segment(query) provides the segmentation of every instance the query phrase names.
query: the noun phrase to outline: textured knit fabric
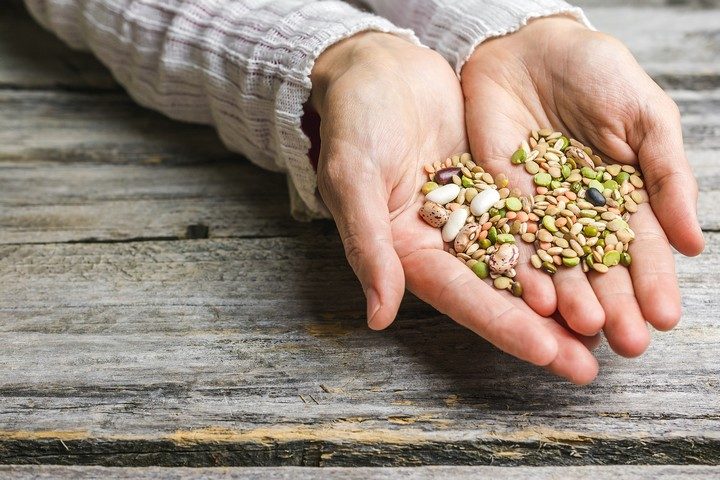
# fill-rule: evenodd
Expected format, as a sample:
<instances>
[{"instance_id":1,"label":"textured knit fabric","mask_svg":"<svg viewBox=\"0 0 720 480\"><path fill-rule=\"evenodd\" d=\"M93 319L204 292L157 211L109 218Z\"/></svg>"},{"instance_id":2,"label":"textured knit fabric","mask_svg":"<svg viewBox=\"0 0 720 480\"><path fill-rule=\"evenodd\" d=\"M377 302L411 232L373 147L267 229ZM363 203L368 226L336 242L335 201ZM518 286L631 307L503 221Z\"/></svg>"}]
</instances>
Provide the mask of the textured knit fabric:
<instances>
[{"instance_id":1,"label":"textured knit fabric","mask_svg":"<svg viewBox=\"0 0 720 480\"><path fill-rule=\"evenodd\" d=\"M463 66L479 44L488 39L517 31L529 21L536 18L560 14L570 15L592 28L581 9L560 0L406 0L402 1L384 0L356 0L365 4L377 13L392 21L398 26L411 28L423 43L439 53L447 59L459 75Z\"/></svg>"},{"instance_id":2,"label":"textured knit fabric","mask_svg":"<svg viewBox=\"0 0 720 480\"><path fill-rule=\"evenodd\" d=\"M581 12L558 0L372 0L365 3L391 21L338 0L25 0L28 9L39 22L73 47L92 51L107 67L137 102L179 120L214 125L227 148L242 154L260 166L271 170L287 172L293 215L304 219L329 216L317 194L315 173L308 158L310 142L301 127L303 109L311 90L310 73L317 57L329 46L360 31L374 30L393 33L418 44L414 29L429 46L438 50L459 70L475 46L487 38L516 30L531 18L568 11L582 19Z\"/></svg>"},{"instance_id":3,"label":"textured knit fabric","mask_svg":"<svg viewBox=\"0 0 720 480\"><path fill-rule=\"evenodd\" d=\"M117 80L139 104L158 110L175 119L214 125L228 148L241 153L262 167L288 173L293 213L298 218L329 216L316 192L316 176L307 156L310 144L301 127L302 110L311 90L310 73L316 59L327 47L360 31L371 30L395 33L417 43L412 31L399 29L383 18L361 11L342 1L274 0L26 0L27 7L37 20L71 46L92 51L111 71Z\"/></svg>"}]
</instances>

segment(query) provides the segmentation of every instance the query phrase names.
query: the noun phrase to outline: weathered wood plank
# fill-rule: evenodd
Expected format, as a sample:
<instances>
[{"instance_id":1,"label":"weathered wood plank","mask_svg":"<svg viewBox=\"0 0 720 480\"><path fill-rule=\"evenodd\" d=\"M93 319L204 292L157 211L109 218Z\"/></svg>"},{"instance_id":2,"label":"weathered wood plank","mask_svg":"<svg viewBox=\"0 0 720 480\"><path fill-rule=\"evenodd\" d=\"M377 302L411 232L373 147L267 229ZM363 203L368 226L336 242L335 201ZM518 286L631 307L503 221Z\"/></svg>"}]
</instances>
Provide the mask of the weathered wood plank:
<instances>
[{"instance_id":1,"label":"weathered wood plank","mask_svg":"<svg viewBox=\"0 0 720 480\"><path fill-rule=\"evenodd\" d=\"M124 95L92 95L72 93L0 92L0 108L14 113L0 118L0 243L47 242L97 240L123 240L137 238L184 238L188 225L201 224L209 226L209 237L260 235L294 235L305 228L290 220L285 182L280 175L264 172L226 150L210 129L172 122L134 105ZM698 176L701 192L699 208L702 228L711 230L720 229L720 165L715 160L720 148L720 92L673 91L683 113L688 154Z\"/></svg>"},{"instance_id":2,"label":"weathered wood plank","mask_svg":"<svg viewBox=\"0 0 720 480\"><path fill-rule=\"evenodd\" d=\"M107 70L91 54L73 51L51 34L35 23L20 3L3 0L0 10L0 88L45 88L118 90L119 87Z\"/></svg>"},{"instance_id":3,"label":"weathered wood plank","mask_svg":"<svg viewBox=\"0 0 720 480\"><path fill-rule=\"evenodd\" d=\"M470 480L490 478L501 478L507 480L545 480L583 478L591 478L595 480L621 480L714 479L720 476L720 467L692 466L601 466L579 467L436 467L394 468L317 468L308 467L248 468L162 468L156 467L136 468L87 467L42 466L0 466L0 473L18 480L29 479L70 479L79 480L103 478L111 478L119 480L134 479L180 480L201 478L210 480L219 479L309 480L313 479L334 480L388 480L407 479L424 480L442 478L461 480Z\"/></svg>"},{"instance_id":4,"label":"weathered wood plank","mask_svg":"<svg viewBox=\"0 0 720 480\"><path fill-rule=\"evenodd\" d=\"M396 326L382 335L365 330L362 298L336 238L321 225L288 224L281 177L263 173L226 152L210 129L174 123L136 107L123 94L95 91L115 88L104 71L87 56L72 54L47 34L34 50L0 41L0 109L0 156L0 302L0 462L123 465L378 465L467 464L720 463L720 367L716 361L720 330L715 277L720 266L720 234L710 233L708 253L701 260L678 259L685 309L684 323L674 332L656 335L650 352L637 361L619 359L605 348L598 351L604 372L591 388L575 388L502 354L414 299L407 299ZM631 7L590 12L597 25L611 24L663 84L690 89L718 87L716 10L646 10ZM719 228L714 207L720 199L715 158L720 147L720 100L717 91L696 92L674 91L683 112L690 156L701 180L701 218L706 229ZM187 225L208 224L212 240L26 245L11 243L168 238L184 238ZM8 31L0 11L0 35L32 39L39 28L30 24ZM84 92L22 91L26 89L88 89ZM651 12L666 23L642 26ZM46 50L63 59L58 64L45 58ZM677 44L692 51L680 56Z\"/></svg>"},{"instance_id":5,"label":"weathered wood plank","mask_svg":"<svg viewBox=\"0 0 720 480\"><path fill-rule=\"evenodd\" d=\"M656 335L650 351L639 360L622 360L603 347L598 353L603 368L599 380L588 388L574 387L502 354L414 299L407 299L396 324L384 334L365 330L362 297L335 237L313 232L297 238L211 240L106 244L0 245L0 462L123 465L381 465L464 464L537 465L718 463L720 447L720 365L717 361L720 321L716 306L720 285L711 281L720 267L720 234L710 233L708 251L700 260L678 258L685 310L684 321L675 331Z\"/></svg>"},{"instance_id":6,"label":"weathered wood plank","mask_svg":"<svg viewBox=\"0 0 720 480\"><path fill-rule=\"evenodd\" d=\"M0 90L0 110L12 113L0 116L0 161L40 160L63 163L144 164L197 164L236 160L241 157L228 151L211 128L175 122L138 106L123 94L102 95L60 92L10 92ZM670 91L682 111L686 147L691 152L703 152L720 149L720 90L699 92L687 91Z\"/></svg>"},{"instance_id":7,"label":"weathered wood plank","mask_svg":"<svg viewBox=\"0 0 720 480\"><path fill-rule=\"evenodd\" d=\"M717 59L720 51L720 3L713 1L705 3L710 8L700 9L676 8L650 8L638 5L639 2L623 2L623 6L607 6L586 8L587 14L597 29L612 34L624 42L651 76L663 87L681 89L711 89L720 88L720 64ZM594 2L604 6L607 2ZM696 5L701 2L688 2ZM673 2L677 4L686 2Z\"/></svg>"},{"instance_id":8,"label":"weathered wood plank","mask_svg":"<svg viewBox=\"0 0 720 480\"><path fill-rule=\"evenodd\" d=\"M303 231L304 226L290 218L286 182L284 176L263 171L238 158L234 161L195 165L100 165L27 162L2 162L0 169L0 243L29 243L73 241L126 241L130 239L191 238L199 236L193 226L203 225L209 230L200 237L218 238L232 236L288 236Z\"/></svg>"},{"instance_id":9,"label":"weathered wood plank","mask_svg":"<svg viewBox=\"0 0 720 480\"><path fill-rule=\"evenodd\" d=\"M62 162L82 162L110 164L136 163L145 164L194 164L233 160L241 157L228 151L211 128L172 121L162 115L139 107L125 93L101 94L96 93L4 91L0 89L0 110L7 113L0 116L0 161L35 160Z\"/></svg>"}]
</instances>

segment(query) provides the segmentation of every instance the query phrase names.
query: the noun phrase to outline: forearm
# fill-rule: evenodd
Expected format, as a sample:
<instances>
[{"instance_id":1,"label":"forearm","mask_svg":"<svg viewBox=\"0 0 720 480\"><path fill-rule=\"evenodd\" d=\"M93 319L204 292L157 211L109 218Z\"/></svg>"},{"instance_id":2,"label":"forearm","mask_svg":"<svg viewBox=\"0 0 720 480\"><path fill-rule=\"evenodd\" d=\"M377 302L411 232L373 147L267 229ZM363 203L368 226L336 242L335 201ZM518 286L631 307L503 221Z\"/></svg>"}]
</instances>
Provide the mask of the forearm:
<instances>
[{"instance_id":1,"label":"forearm","mask_svg":"<svg viewBox=\"0 0 720 480\"><path fill-rule=\"evenodd\" d=\"M364 30L390 31L413 38L411 33L397 29L387 20L358 10L340 1L275 0L260 2L251 0L24 0L37 20L73 47L90 50L102 61L137 102L179 120L215 125L225 145L265 168L288 172L290 184L295 185L302 204L293 206L311 216L325 215L325 209L315 195L315 175L307 157L309 141L300 128L304 105L311 92L310 72L316 59L326 48L342 39Z\"/></svg>"},{"instance_id":2,"label":"forearm","mask_svg":"<svg viewBox=\"0 0 720 480\"><path fill-rule=\"evenodd\" d=\"M467 60L479 44L488 39L514 32L533 19L558 14L567 14L589 25L581 9L572 6L562 0L408 0L401 2L390 0L364 0L374 11L400 26L413 29L422 42L442 55L449 61L458 74Z\"/></svg>"}]
</instances>

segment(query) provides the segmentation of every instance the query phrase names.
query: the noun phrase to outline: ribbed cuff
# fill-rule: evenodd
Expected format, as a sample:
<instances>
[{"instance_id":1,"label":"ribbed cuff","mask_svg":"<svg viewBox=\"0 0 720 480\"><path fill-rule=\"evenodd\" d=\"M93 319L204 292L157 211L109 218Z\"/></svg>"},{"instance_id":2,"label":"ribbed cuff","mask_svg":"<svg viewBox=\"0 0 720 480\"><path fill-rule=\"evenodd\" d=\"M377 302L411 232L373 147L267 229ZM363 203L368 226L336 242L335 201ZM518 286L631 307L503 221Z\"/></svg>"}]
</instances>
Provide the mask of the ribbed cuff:
<instances>
[{"instance_id":1,"label":"ribbed cuff","mask_svg":"<svg viewBox=\"0 0 720 480\"><path fill-rule=\"evenodd\" d=\"M432 17L420 36L423 42L445 57L459 75L464 65L478 46L488 39L512 33L524 26L532 19L563 14L573 17L589 28L593 28L589 21L581 9L559 0L467 0L463 1L450 2L445 6L437 6Z\"/></svg>"},{"instance_id":2,"label":"ribbed cuff","mask_svg":"<svg viewBox=\"0 0 720 480\"><path fill-rule=\"evenodd\" d=\"M277 101L275 111L282 112L282 117L276 119L277 132L282 160L288 170L292 213L295 218L302 220L331 217L329 212L317 194L316 174L309 160L310 141L303 131L301 123L304 105L310 96L312 86L310 75L316 60L327 48L344 39L363 31L376 31L395 34L408 40L417 45L421 44L411 30L398 28L389 21L373 14L360 11L341 1L321 1L307 4L293 13L307 19L302 23L305 28L301 31L294 32L289 41L294 51L288 55L290 77L282 83L276 96Z\"/></svg>"}]
</instances>

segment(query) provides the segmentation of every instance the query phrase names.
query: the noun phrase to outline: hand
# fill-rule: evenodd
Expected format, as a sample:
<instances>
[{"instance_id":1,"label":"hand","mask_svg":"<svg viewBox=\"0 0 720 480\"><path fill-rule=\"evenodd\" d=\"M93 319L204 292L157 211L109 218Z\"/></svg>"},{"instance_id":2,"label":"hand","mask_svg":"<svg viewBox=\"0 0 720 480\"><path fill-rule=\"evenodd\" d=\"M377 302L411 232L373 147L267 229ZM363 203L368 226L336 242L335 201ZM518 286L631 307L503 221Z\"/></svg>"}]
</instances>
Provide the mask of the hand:
<instances>
[{"instance_id":1,"label":"hand","mask_svg":"<svg viewBox=\"0 0 720 480\"><path fill-rule=\"evenodd\" d=\"M518 276L525 288L525 300L540 314L548 315L557 308L572 330L590 336L603 328L613 349L624 356L640 355L650 342L645 320L660 330L671 329L680 319L680 298L669 239L678 250L687 255L698 255L705 245L696 214L697 186L684 153L679 114L676 106L648 76L621 43L565 17L552 17L534 21L516 33L486 42L478 47L461 72L471 153L491 172L505 172L528 193L534 191L529 174L509 163L509 157L531 130L548 127L560 130L590 146L607 161L640 165L652 205L644 204L630 220L637 237L630 247L633 260L630 270L615 267L606 274L590 273L587 278L579 268L559 270L553 278L527 265L518 269ZM524 259L532 253L528 245Z\"/></svg>"},{"instance_id":2,"label":"hand","mask_svg":"<svg viewBox=\"0 0 720 480\"><path fill-rule=\"evenodd\" d=\"M417 47L398 37L379 33L364 33L339 43L322 54L313 70L311 104L321 117L320 133L322 142L318 171L318 185L321 195L336 221L349 262L361 282L367 298L369 326L375 329L386 328L395 318L406 286L420 298L511 354L538 365L547 365L549 369L578 383L588 383L597 374L597 363L583 343L554 321L537 315L520 300L495 290L478 278L460 261L444 251L440 231L424 223L418 214L422 201L423 165L467 150L462 93L456 76L445 60L429 49Z\"/></svg>"}]
</instances>

